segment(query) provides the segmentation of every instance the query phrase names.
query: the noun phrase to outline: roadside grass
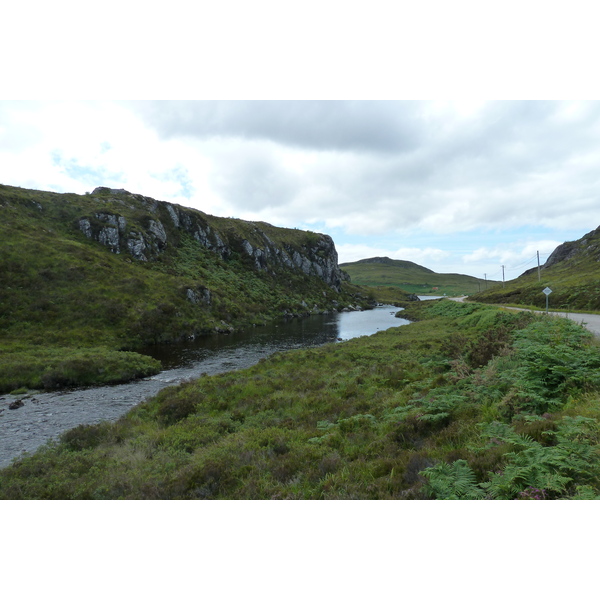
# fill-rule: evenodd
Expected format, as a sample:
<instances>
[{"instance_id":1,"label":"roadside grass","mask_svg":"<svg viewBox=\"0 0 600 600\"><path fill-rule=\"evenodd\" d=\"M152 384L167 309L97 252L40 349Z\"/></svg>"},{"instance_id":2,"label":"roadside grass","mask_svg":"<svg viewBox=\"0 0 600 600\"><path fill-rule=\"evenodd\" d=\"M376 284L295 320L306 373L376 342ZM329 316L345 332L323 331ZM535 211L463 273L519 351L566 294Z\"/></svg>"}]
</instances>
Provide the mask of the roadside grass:
<instances>
[{"instance_id":1,"label":"roadside grass","mask_svg":"<svg viewBox=\"0 0 600 600\"><path fill-rule=\"evenodd\" d=\"M276 354L243 371L212 376L165 389L115 422L79 427L0 472L0 498L163 499L537 499L590 498L600 495L600 375L600 351L594 339L580 326L568 320L444 300L408 308L413 324L337 344Z\"/></svg>"},{"instance_id":2,"label":"roadside grass","mask_svg":"<svg viewBox=\"0 0 600 600\"><path fill-rule=\"evenodd\" d=\"M542 269L540 281L537 272L528 273L508 282L503 286L497 284L484 292L472 294L472 298L477 302L534 307L538 310L544 310L546 298L542 291L548 286L552 291L549 300L550 310L574 312L578 311L591 313L600 311L600 279L598 271L598 259L597 248L590 252L584 251L572 258Z\"/></svg>"},{"instance_id":3,"label":"roadside grass","mask_svg":"<svg viewBox=\"0 0 600 600\"><path fill-rule=\"evenodd\" d=\"M545 313L545 305L542 307L531 304L513 304L506 303L498 304L485 302L498 308L512 308L520 310L528 310ZM559 313L576 314L591 314L600 315L600 310L586 309L576 309L566 308L558 309L550 306L548 310L548 315L558 315ZM465 303L472 302L478 303L477 301L469 297L464 300Z\"/></svg>"}]
</instances>

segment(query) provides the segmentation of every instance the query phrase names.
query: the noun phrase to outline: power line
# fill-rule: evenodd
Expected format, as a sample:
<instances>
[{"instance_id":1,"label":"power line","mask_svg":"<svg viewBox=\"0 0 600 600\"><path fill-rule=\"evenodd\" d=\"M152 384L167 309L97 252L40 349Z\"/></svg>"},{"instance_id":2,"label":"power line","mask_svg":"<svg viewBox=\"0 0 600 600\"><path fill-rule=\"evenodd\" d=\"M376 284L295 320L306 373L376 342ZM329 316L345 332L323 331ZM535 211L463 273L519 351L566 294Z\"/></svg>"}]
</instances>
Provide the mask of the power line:
<instances>
[{"instance_id":1,"label":"power line","mask_svg":"<svg viewBox=\"0 0 600 600\"><path fill-rule=\"evenodd\" d=\"M520 264L513 266L505 267L509 270L513 270L521 268L527 265L536 260L537 256L533 256L533 257Z\"/></svg>"}]
</instances>

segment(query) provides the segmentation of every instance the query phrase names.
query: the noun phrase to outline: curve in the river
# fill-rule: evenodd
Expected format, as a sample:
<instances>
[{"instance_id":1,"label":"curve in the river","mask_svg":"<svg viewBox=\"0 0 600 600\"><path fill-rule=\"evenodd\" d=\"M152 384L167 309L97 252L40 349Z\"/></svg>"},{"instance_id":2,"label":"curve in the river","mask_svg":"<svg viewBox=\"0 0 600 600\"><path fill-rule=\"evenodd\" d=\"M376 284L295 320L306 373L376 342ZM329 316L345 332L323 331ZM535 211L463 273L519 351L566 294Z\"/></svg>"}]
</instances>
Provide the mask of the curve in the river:
<instances>
[{"instance_id":1,"label":"curve in the river","mask_svg":"<svg viewBox=\"0 0 600 600\"><path fill-rule=\"evenodd\" d=\"M340 339L345 340L409 323L409 321L394 317L399 308L383 306L369 311L313 316L303 319L296 319L230 335L216 335L183 344L149 348L147 352L160 359L167 368L156 376L125 384L46 393L35 392L21 397L23 404L19 409L9 409L9 405L18 398L10 395L0 396L0 468L8 466L14 458L25 452L33 452L42 445L67 430L82 424L93 424L106 420L115 420L146 399L153 396L165 387L207 374L211 375L249 367L274 352L319 345Z\"/></svg>"}]
</instances>

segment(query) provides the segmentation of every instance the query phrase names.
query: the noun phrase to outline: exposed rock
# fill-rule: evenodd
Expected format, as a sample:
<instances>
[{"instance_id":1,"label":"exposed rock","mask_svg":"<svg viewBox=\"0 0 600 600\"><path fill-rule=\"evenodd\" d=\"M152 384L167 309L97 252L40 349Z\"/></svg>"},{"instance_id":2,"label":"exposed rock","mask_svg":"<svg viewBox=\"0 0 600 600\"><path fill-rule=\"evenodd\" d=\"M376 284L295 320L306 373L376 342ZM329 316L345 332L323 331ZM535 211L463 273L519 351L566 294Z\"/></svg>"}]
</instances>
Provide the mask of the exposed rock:
<instances>
[{"instance_id":1,"label":"exposed rock","mask_svg":"<svg viewBox=\"0 0 600 600\"><path fill-rule=\"evenodd\" d=\"M158 251L162 251L166 247L167 241L167 235L163 226L160 221L149 220L148 232L156 239L154 241Z\"/></svg>"},{"instance_id":2,"label":"exposed rock","mask_svg":"<svg viewBox=\"0 0 600 600\"><path fill-rule=\"evenodd\" d=\"M175 226L175 227L179 228L180 227L180 223L179 216L172 205L171 204L167 204L167 209L172 219Z\"/></svg>"},{"instance_id":3,"label":"exposed rock","mask_svg":"<svg viewBox=\"0 0 600 600\"><path fill-rule=\"evenodd\" d=\"M118 195L129 194L131 193L124 189L113 189L105 187L100 186L95 188L92 193L93 195L98 194L109 195L107 194Z\"/></svg>"},{"instance_id":4,"label":"exposed rock","mask_svg":"<svg viewBox=\"0 0 600 600\"><path fill-rule=\"evenodd\" d=\"M120 230L120 231L124 231L126 226L126 221L124 217L110 213L96 213L95 215L98 220Z\"/></svg>"},{"instance_id":5,"label":"exposed rock","mask_svg":"<svg viewBox=\"0 0 600 600\"><path fill-rule=\"evenodd\" d=\"M86 218L81 218L79 221L79 229L83 232L85 236L91 239L92 237L92 230L90 221Z\"/></svg>"},{"instance_id":6,"label":"exposed rock","mask_svg":"<svg viewBox=\"0 0 600 600\"><path fill-rule=\"evenodd\" d=\"M118 254L120 253L119 244L119 233L117 228L108 226L101 229L98 234L98 241L104 245L109 247L114 253Z\"/></svg>"},{"instance_id":7,"label":"exposed rock","mask_svg":"<svg viewBox=\"0 0 600 600\"><path fill-rule=\"evenodd\" d=\"M121 190L100 187L92 191L107 203L124 204L123 200L110 198L112 196L129 197L131 202L141 202L144 208L154 213L152 218L144 222L128 223L125 217L114 212L104 211L80 217L77 228L88 238L95 240L109 248L114 253L128 252L134 259L142 261L154 260L167 249L173 228L189 233L205 248L228 261L236 253L247 257L250 266L257 270L275 274L282 269L292 269L300 271L306 275L320 278L336 291L340 291L342 282L350 278L339 269L337 252L330 236L317 234L301 246L274 242L261 227L269 228L268 224L255 223L249 233L250 239L240 238L239 229L235 226L217 230L209 225L207 218L201 212ZM167 228L159 218L159 214L171 221Z\"/></svg>"},{"instance_id":8,"label":"exposed rock","mask_svg":"<svg viewBox=\"0 0 600 600\"><path fill-rule=\"evenodd\" d=\"M235 330L232 326L224 321L221 321L221 323L222 327L215 327L214 331L217 333L228 334L233 333Z\"/></svg>"},{"instance_id":9,"label":"exposed rock","mask_svg":"<svg viewBox=\"0 0 600 600\"><path fill-rule=\"evenodd\" d=\"M17 409L24 406L24 403L22 399L18 399L9 404L9 409Z\"/></svg>"},{"instance_id":10,"label":"exposed rock","mask_svg":"<svg viewBox=\"0 0 600 600\"><path fill-rule=\"evenodd\" d=\"M127 248L130 254L137 260L143 261L147 261L146 254L145 256L146 245L143 237L141 233L131 232L128 240L127 241Z\"/></svg>"},{"instance_id":11,"label":"exposed rock","mask_svg":"<svg viewBox=\"0 0 600 600\"><path fill-rule=\"evenodd\" d=\"M590 232L577 241L566 242L558 246L551 254L543 266L543 268L547 268L561 262L575 258L578 254L590 254L595 255L597 259L600 259L600 244L598 239L600 236L600 226L595 230Z\"/></svg>"},{"instance_id":12,"label":"exposed rock","mask_svg":"<svg viewBox=\"0 0 600 600\"><path fill-rule=\"evenodd\" d=\"M127 222L124 217L110 213L99 212L95 214L93 218L83 217L78 221L79 228L86 237L93 239L106 246L114 253L119 254L121 249L121 234L126 231Z\"/></svg>"},{"instance_id":13,"label":"exposed rock","mask_svg":"<svg viewBox=\"0 0 600 600\"><path fill-rule=\"evenodd\" d=\"M189 301L193 304L198 304L203 303L207 305L211 305L211 293L209 289L201 287L196 290L186 289L186 295Z\"/></svg>"}]
</instances>

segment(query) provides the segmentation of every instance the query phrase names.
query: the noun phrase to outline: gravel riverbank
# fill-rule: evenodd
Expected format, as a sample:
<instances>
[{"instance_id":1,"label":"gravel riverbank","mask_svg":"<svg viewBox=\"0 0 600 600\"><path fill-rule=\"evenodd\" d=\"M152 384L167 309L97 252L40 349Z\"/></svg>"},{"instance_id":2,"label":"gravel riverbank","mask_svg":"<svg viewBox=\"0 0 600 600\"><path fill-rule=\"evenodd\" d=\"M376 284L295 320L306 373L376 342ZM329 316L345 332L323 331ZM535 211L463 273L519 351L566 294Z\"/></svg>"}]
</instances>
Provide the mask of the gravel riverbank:
<instances>
[{"instance_id":1,"label":"gravel riverbank","mask_svg":"<svg viewBox=\"0 0 600 600\"><path fill-rule=\"evenodd\" d=\"M0 395L0 469L7 466L24 452L33 453L41 446L66 431L81 424L94 424L106 420L115 420L146 399L152 397L165 387L207 374L214 374L248 367L257 362L265 354L261 353L247 353L233 350L189 367L168 370L146 379L119 385L79 389L49 393L43 392L32 392L22 395ZM9 409L10 404L22 400L22 405L15 409Z\"/></svg>"}]
</instances>

